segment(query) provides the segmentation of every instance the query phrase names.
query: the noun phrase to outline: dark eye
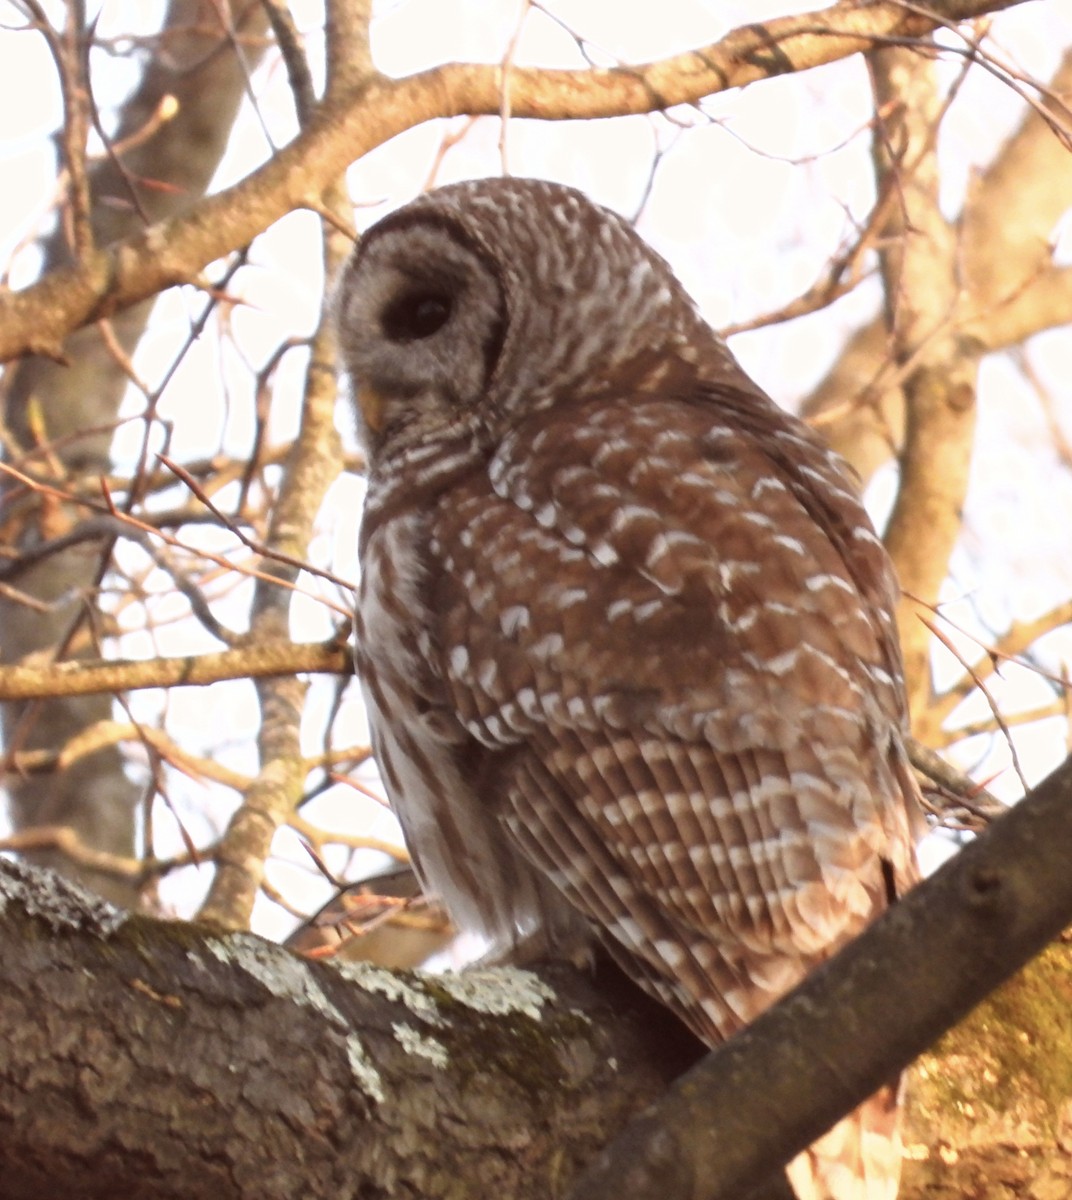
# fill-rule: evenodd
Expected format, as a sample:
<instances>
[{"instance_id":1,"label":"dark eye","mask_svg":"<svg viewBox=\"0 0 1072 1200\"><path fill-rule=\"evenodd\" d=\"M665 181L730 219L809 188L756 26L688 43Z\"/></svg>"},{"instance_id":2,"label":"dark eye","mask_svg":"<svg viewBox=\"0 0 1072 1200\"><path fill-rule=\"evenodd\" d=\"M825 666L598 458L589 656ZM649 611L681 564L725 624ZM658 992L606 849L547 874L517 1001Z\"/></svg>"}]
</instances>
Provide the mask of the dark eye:
<instances>
[{"instance_id":1,"label":"dark eye","mask_svg":"<svg viewBox=\"0 0 1072 1200\"><path fill-rule=\"evenodd\" d=\"M452 298L442 289L426 289L405 294L394 301L384 310L381 320L383 331L388 338L395 341L419 340L434 335L447 321L452 311Z\"/></svg>"}]
</instances>

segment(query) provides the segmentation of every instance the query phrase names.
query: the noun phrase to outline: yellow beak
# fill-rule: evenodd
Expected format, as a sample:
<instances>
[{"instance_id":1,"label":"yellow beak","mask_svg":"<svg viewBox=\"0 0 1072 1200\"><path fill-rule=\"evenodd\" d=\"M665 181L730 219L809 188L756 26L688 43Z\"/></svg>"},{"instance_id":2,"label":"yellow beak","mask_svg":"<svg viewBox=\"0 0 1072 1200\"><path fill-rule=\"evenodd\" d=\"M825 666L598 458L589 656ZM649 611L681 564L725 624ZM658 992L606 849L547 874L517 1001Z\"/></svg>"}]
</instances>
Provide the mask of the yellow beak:
<instances>
[{"instance_id":1,"label":"yellow beak","mask_svg":"<svg viewBox=\"0 0 1072 1200\"><path fill-rule=\"evenodd\" d=\"M379 433L383 427L386 405L384 398L373 388L365 384L360 384L357 389L358 401L365 425L372 433Z\"/></svg>"}]
</instances>

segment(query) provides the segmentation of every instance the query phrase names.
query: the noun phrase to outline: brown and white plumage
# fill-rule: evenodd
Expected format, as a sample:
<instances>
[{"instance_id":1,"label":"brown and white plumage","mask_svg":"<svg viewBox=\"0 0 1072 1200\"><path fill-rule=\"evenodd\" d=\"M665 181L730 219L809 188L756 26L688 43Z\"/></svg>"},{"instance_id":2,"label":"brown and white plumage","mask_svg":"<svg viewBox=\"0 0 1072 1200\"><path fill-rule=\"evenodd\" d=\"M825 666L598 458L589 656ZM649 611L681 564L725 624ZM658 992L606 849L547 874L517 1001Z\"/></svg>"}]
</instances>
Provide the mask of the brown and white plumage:
<instances>
[{"instance_id":1,"label":"brown and white plumage","mask_svg":"<svg viewBox=\"0 0 1072 1200\"><path fill-rule=\"evenodd\" d=\"M569 189L535 180L484 180L434 191L388 217L367 234L340 282L342 352L363 417L371 471L362 535L357 654L380 768L424 882L459 920L502 950L516 944L570 954L594 934L631 975L711 1045L729 1037L851 937L915 880L916 789L903 751L905 709L891 567L841 461L747 378L659 258L622 220ZM889 1089L794 1162L792 1179L800 1197L880 1200L894 1196L899 1165Z\"/></svg>"}]
</instances>

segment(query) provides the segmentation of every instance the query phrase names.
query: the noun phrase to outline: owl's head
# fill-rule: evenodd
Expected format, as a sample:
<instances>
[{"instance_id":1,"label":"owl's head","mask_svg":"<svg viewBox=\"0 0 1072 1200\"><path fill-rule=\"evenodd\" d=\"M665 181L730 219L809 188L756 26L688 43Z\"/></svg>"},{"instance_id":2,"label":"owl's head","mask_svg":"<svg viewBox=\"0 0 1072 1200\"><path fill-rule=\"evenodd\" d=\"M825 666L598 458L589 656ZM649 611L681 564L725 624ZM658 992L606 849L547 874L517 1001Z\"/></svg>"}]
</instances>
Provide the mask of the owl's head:
<instances>
[{"instance_id":1,"label":"owl's head","mask_svg":"<svg viewBox=\"0 0 1072 1200\"><path fill-rule=\"evenodd\" d=\"M451 439L492 445L517 418L558 402L574 402L615 388L636 391L667 384L667 374L712 355L729 360L728 352L700 316L663 259L619 216L596 205L574 189L540 180L493 178L452 185L427 193L381 220L366 233L341 275L337 304L343 362L357 401L366 444L373 458L387 445L398 447Z\"/></svg>"}]
</instances>

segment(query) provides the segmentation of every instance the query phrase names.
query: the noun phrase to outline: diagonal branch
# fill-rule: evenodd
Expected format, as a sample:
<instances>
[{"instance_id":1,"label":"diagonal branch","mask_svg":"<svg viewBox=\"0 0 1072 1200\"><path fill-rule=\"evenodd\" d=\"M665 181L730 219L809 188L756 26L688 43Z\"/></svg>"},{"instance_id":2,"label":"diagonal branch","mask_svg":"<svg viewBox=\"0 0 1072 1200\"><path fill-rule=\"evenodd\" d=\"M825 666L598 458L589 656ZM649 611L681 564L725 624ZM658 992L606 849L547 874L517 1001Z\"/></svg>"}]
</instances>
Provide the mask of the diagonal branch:
<instances>
[{"instance_id":1,"label":"diagonal branch","mask_svg":"<svg viewBox=\"0 0 1072 1200\"><path fill-rule=\"evenodd\" d=\"M392 137L429 119L468 114L498 115L501 108L501 72L498 66L450 64L397 81L356 71L357 84L342 76L302 134L242 182L200 203L196 209L153 226L120 245L86 254L80 264L56 271L22 292L0 295L0 362L31 351L59 358L66 333L178 284L192 282L206 265L244 244L295 208L319 206L319 197L350 163ZM939 25L1014 6L1023 0L935 0L932 17L894 0L862 5L843 5L741 27L710 46L642 66L587 70L513 69L511 76L511 109L513 116L553 120L598 118L657 111L767 78L816 67L869 49L885 39L919 37ZM333 28L347 34L351 23L337 19L341 8L329 6Z\"/></svg>"}]
</instances>

